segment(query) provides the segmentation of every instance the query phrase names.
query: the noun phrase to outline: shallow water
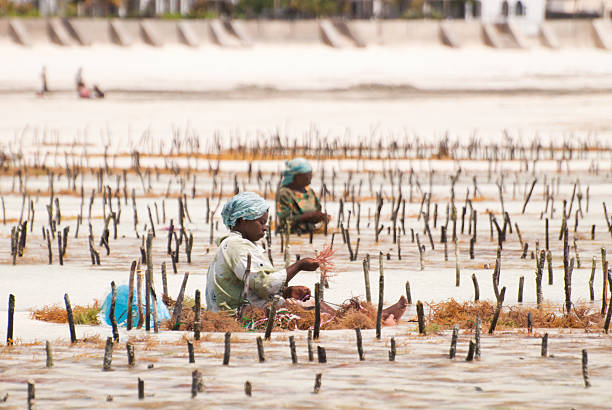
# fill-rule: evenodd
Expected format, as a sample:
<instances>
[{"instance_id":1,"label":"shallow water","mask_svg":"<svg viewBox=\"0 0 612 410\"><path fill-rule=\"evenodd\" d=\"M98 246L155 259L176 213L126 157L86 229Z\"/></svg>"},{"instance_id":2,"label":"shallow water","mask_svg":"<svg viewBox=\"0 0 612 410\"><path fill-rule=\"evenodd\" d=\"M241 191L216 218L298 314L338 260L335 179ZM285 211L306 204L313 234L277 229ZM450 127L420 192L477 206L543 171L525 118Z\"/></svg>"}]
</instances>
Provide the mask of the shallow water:
<instances>
[{"instance_id":1,"label":"shallow water","mask_svg":"<svg viewBox=\"0 0 612 410\"><path fill-rule=\"evenodd\" d=\"M539 357L542 328L531 336L524 330L483 335L481 361L464 362L471 333L461 330L457 360L447 360L450 332L423 337L416 335L412 305L397 328L383 328L383 341L375 341L373 330L364 331L366 362L358 362L352 331L323 331L320 344L328 349L326 365L306 363L306 332L296 332L300 365L291 366L286 332L277 334L266 344L267 362L257 364L254 334L233 335L231 366L221 366L223 334L207 334L197 346L196 365L204 374L205 393L190 400L191 370L182 333L164 332L136 344L137 368L127 369L123 344L116 345L113 373L102 373L103 342L68 347L68 326L31 321L27 310L49 304L63 304L63 293L69 293L73 304L88 304L109 292L110 282L127 283L130 262L140 256L141 241L134 231L131 200L121 197L122 218L108 257L98 243L103 227L102 197L95 176L88 172L76 179L76 193L63 175L54 182L62 213L61 227L71 227L64 267L58 265L55 241L53 264L47 265L47 246L40 229L48 224L48 176L29 174L26 182L36 215L23 257L11 266L10 229L20 217L22 197L17 176L11 171L0 176L0 190L5 203L7 224L0 224L0 291L16 295L15 335L23 344L0 350L0 399L8 391L7 408L24 408L27 379L34 378L40 408L240 407L326 408L433 407L464 408L484 407L601 408L609 407L610 339L606 334L576 330L550 330L549 359ZM166 252L168 219L177 217L181 175L161 173L144 182L131 171L127 176L128 193L134 188L141 236L148 221L147 206L151 208L157 234L153 250L156 290L161 288L160 265L167 262L169 294L176 297L184 272L190 272L186 295L204 289L204 275L216 247L210 243L210 224L205 222L206 199L223 181L225 198L231 193L235 175L241 188L264 192L265 182L275 187L282 161L253 161L253 173L262 172L262 180L247 180L247 161L220 161L217 181L213 181L210 161L184 153L170 160L163 155L169 149L173 126L180 127L180 138L195 132L204 144L211 141L217 129L227 145L232 137L252 138L259 129L266 138L277 130L289 138L395 136L413 138L415 133L434 143L447 129L462 143L477 130L484 141L503 141L504 132L525 144L537 134L545 141L578 143L579 138L609 146L610 125L606 114L612 101L609 94L445 94L377 95L365 91L352 96L325 92L303 96L258 96L248 101L229 97L112 95L104 101L80 101L61 93L41 101L23 92L0 97L0 111L12 114L0 123L0 140L5 148L27 160L58 169L76 165L104 168L106 147L111 168L131 168L131 150L151 155L142 159L143 167L189 166L197 178L194 198L187 196L191 221L185 227L194 234L193 261L188 264L182 247L176 276ZM291 257L307 256L329 244L338 219L340 195L350 175L354 184L363 181L361 196L345 202L345 220L354 248L360 237L359 257L352 262L338 232L334 237L337 271L324 298L332 304L366 294L361 261L367 252L372 256L370 279L373 300L378 301L378 252L384 252L385 301L388 305L405 293L405 282L409 280L414 301L472 300L474 293L471 274L477 275L482 300L495 300L491 282L497 242L490 237L487 210L501 218L496 181L505 176L504 205L531 250L524 260L516 230L504 244L500 285L507 288L504 306L516 306L519 277L525 277L524 304L535 305L535 261L529 253L544 244L545 185L553 186L555 213L550 225L554 280L550 286L545 267L543 293L545 302L560 307L564 299L562 245L558 238L563 199L569 200L577 178L583 214L575 234L573 216L570 220L570 238L576 238L582 266L575 268L572 280L572 302L588 304L592 257L596 260L594 309L600 309L602 293L601 249L611 244L601 205L608 197L612 158L606 148L560 164L559 157L526 163L516 160L459 162L429 159L315 161L314 188L320 191L322 170L326 169L326 186L338 197L325 203L333 218L329 236L291 238ZM469 233L458 230L460 284L456 287L454 249L450 243L446 262L439 232L450 196L448 178L461 166L462 172L455 188L459 211L476 175L480 197L472 203L479 216L475 259L469 259ZM401 260L389 232L393 190L382 170L404 170L405 230L401 237ZM437 228L432 228L435 250L431 248L419 216L422 192L427 190L432 169L432 206L439 204ZM384 229L377 244L373 235L375 192L381 189L386 196L380 219ZM44 369L44 342L30 346L27 342L48 339L55 345L56 366ZM580 369L580 349L588 349L592 388L585 390ZM91 266L86 223L91 222L96 247L101 253L101 266ZM78 338L111 335L110 327L76 326ZM417 246L411 239L411 228L425 245L424 270L420 270ZM300 273L293 282L314 287L318 274ZM390 336L395 335L398 346L397 362L387 362ZM525 214L520 211L532 178L539 178ZM0 304L0 340L6 339L6 303ZM137 401L136 378L145 379L146 400ZM273 237L273 260L282 267L279 238ZM314 376L323 372L323 388L318 395L312 394ZM406 177L412 167L421 186L409 190ZM247 398L242 391L245 380L253 382L253 398ZM78 238L74 238L77 214L84 215ZM116 191L117 178L106 176L104 183ZM356 204L361 204L360 230L356 229ZM95 195L90 219L87 212L92 189ZM80 184L84 185L84 205L81 209ZM592 224L597 227L594 241L589 238ZM225 232L212 226L215 239ZM369 170L376 172L369 187ZM183 188L191 193L190 179ZM122 330L122 342L129 336Z\"/></svg>"}]
</instances>

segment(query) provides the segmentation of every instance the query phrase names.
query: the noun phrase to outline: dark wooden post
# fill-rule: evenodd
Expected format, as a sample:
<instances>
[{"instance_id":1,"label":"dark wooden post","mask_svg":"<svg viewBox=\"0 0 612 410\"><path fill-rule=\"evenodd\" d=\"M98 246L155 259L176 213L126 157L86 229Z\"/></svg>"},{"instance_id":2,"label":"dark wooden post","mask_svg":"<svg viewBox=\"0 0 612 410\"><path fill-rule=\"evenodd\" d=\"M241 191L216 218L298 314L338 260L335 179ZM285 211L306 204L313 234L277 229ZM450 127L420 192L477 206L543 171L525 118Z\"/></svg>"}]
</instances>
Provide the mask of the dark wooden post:
<instances>
[{"instance_id":1,"label":"dark wooden post","mask_svg":"<svg viewBox=\"0 0 612 410\"><path fill-rule=\"evenodd\" d=\"M258 358L260 363L265 361L264 349L263 345L263 341L261 337L259 335L256 339L258 355Z\"/></svg>"},{"instance_id":2,"label":"dark wooden post","mask_svg":"<svg viewBox=\"0 0 612 410\"><path fill-rule=\"evenodd\" d=\"M417 301L417 308L418 324L419 334L425 335L426 334L425 327L425 321L424 314L423 305L421 301Z\"/></svg>"},{"instance_id":3,"label":"dark wooden post","mask_svg":"<svg viewBox=\"0 0 612 410\"><path fill-rule=\"evenodd\" d=\"M315 315L314 328L313 337L314 341L319 339L320 327L320 311L321 307L320 302L321 304L320 295L320 288L321 284L316 282L315 287Z\"/></svg>"},{"instance_id":4,"label":"dark wooden post","mask_svg":"<svg viewBox=\"0 0 612 410\"><path fill-rule=\"evenodd\" d=\"M314 361L313 344L312 346L313 341L313 337L312 330L308 330L307 342L308 350L308 357L309 362L313 362Z\"/></svg>"},{"instance_id":5,"label":"dark wooden post","mask_svg":"<svg viewBox=\"0 0 612 410\"><path fill-rule=\"evenodd\" d=\"M145 398L144 387L144 382L142 379L138 378L138 398L139 400L143 400Z\"/></svg>"},{"instance_id":6,"label":"dark wooden post","mask_svg":"<svg viewBox=\"0 0 612 410\"><path fill-rule=\"evenodd\" d=\"M376 337L379 341L381 338L382 314L383 309L384 297L384 276L383 255L381 251L379 254L379 286L378 305L376 321Z\"/></svg>"},{"instance_id":7,"label":"dark wooden post","mask_svg":"<svg viewBox=\"0 0 612 410\"><path fill-rule=\"evenodd\" d=\"M133 319L133 304L134 282L134 276L137 264L136 261L132 261L130 269L129 279L128 286L129 287L128 291L127 314L127 321L126 328L128 331L132 329Z\"/></svg>"},{"instance_id":8,"label":"dark wooden post","mask_svg":"<svg viewBox=\"0 0 612 410\"><path fill-rule=\"evenodd\" d=\"M53 366L53 359L52 348L50 342L47 340L45 344L46 356L46 367L49 368Z\"/></svg>"},{"instance_id":9,"label":"dark wooden post","mask_svg":"<svg viewBox=\"0 0 612 410\"><path fill-rule=\"evenodd\" d=\"M103 370L106 371L110 371L111 369L112 358L113 348L113 341L112 337L108 337L106 341L104 356L103 363Z\"/></svg>"},{"instance_id":10,"label":"dark wooden post","mask_svg":"<svg viewBox=\"0 0 612 410\"><path fill-rule=\"evenodd\" d=\"M586 388L590 387L591 385L589 378L588 369L588 357L587 350L583 348L582 353L582 372L584 383Z\"/></svg>"},{"instance_id":11,"label":"dark wooden post","mask_svg":"<svg viewBox=\"0 0 612 410\"><path fill-rule=\"evenodd\" d=\"M288 337L290 338L289 339L290 348L292 363L297 365L298 361L296 350L295 339L293 335L292 335Z\"/></svg>"},{"instance_id":12,"label":"dark wooden post","mask_svg":"<svg viewBox=\"0 0 612 410\"><path fill-rule=\"evenodd\" d=\"M117 323L115 315L115 309L117 297L116 286L114 280L111 283L111 295L112 293L111 301L111 305L109 311L109 317L111 322L113 338L114 341L117 342L119 341L119 335Z\"/></svg>"},{"instance_id":13,"label":"dark wooden post","mask_svg":"<svg viewBox=\"0 0 612 410\"><path fill-rule=\"evenodd\" d=\"M189 359L189 363L195 363L194 350L193 342L189 340L187 341L188 355Z\"/></svg>"},{"instance_id":14,"label":"dark wooden post","mask_svg":"<svg viewBox=\"0 0 612 410\"><path fill-rule=\"evenodd\" d=\"M264 336L264 340L270 340L272 331L274 326L276 314L276 306L278 302L278 298L275 297L269 309L268 315L268 319Z\"/></svg>"},{"instance_id":15,"label":"dark wooden post","mask_svg":"<svg viewBox=\"0 0 612 410\"><path fill-rule=\"evenodd\" d=\"M194 340L200 340L201 324L201 297L200 290L195 290L195 298L194 313L195 317L194 322Z\"/></svg>"},{"instance_id":16,"label":"dark wooden post","mask_svg":"<svg viewBox=\"0 0 612 410\"><path fill-rule=\"evenodd\" d=\"M396 347L395 338L393 337L391 337L390 342L390 351L388 352L389 356L389 361L395 361L396 353Z\"/></svg>"},{"instance_id":17,"label":"dark wooden post","mask_svg":"<svg viewBox=\"0 0 612 410\"><path fill-rule=\"evenodd\" d=\"M135 365L135 360L134 347L132 343L131 342L127 342L129 343L126 343L126 348L128 360L128 366L130 367L134 367Z\"/></svg>"},{"instance_id":18,"label":"dark wooden post","mask_svg":"<svg viewBox=\"0 0 612 410\"><path fill-rule=\"evenodd\" d=\"M13 335L14 323L15 297L13 294L9 294L8 313L8 317L7 336L7 340L6 345L13 345L14 337Z\"/></svg>"},{"instance_id":19,"label":"dark wooden post","mask_svg":"<svg viewBox=\"0 0 612 410\"><path fill-rule=\"evenodd\" d=\"M228 365L230 360L230 346L231 340L230 342L231 337L231 333L229 332L225 332L224 348L223 365Z\"/></svg>"},{"instance_id":20,"label":"dark wooden post","mask_svg":"<svg viewBox=\"0 0 612 410\"><path fill-rule=\"evenodd\" d=\"M356 339L358 354L360 362L361 361L365 360L365 356L363 350L362 341L362 337L360 328L355 328L356 335Z\"/></svg>"},{"instance_id":21,"label":"dark wooden post","mask_svg":"<svg viewBox=\"0 0 612 410\"><path fill-rule=\"evenodd\" d=\"M69 327L70 333L71 343L76 343L77 340L76 335L73 314L69 297L67 293L64 295L65 307L66 305L67 316Z\"/></svg>"},{"instance_id":22,"label":"dark wooden post","mask_svg":"<svg viewBox=\"0 0 612 410\"><path fill-rule=\"evenodd\" d=\"M317 346L317 350L318 362L321 363L326 363L326 352L325 348L319 345Z\"/></svg>"},{"instance_id":23,"label":"dark wooden post","mask_svg":"<svg viewBox=\"0 0 612 410\"><path fill-rule=\"evenodd\" d=\"M453 329L453 331L451 339L451 346L449 352L449 358L452 359L455 357L456 353L456 348L459 328L456 324Z\"/></svg>"},{"instance_id":24,"label":"dark wooden post","mask_svg":"<svg viewBox=\"0 0 612 410\"><path fill-rule=\"evenodd\" d=\"M543 357L547 357L547 352L548 336L549 338L548 333L544 333L546 334L542 337L541 350L541 356Z\"/></svg>"},{"instance_id":25,"label":"dark wooden post","mask_svg":"<svg viewBox=\"0 0 612 410\"><path fill-rule=\"evenodd\" d=\"M506 288L504 287L503 287L500 292L493 318L488 332L489 334L493 334L500 314L505 295Z\"/></svg>"}]
</instances>

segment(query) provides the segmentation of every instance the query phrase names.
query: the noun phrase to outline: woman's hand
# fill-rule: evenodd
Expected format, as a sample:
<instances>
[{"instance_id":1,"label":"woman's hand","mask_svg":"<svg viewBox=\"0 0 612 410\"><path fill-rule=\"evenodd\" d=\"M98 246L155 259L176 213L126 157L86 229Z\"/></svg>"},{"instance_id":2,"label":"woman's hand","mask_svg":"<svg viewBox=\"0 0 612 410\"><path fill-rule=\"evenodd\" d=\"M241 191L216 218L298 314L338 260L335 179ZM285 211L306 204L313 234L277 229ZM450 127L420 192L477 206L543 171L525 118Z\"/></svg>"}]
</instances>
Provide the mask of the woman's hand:
<instances>
[{"instance_id":1,"label":"woman's hand","mask_svg":"<svg viewBox=\"0 0 612 410\"><path fill-rule=\"evenodd\" d=\"M316 260L312 258L303 258L298 261L299 265L299 270L308 271L315 271L319 266L319 262Z\"/></svg>"},{"instance_id":2,"label":"woman's hand","mask_svg":"<svg viewBox=\"0 0 612 410\"><path fill-rule=\"evenodd\" d=\"M324 219L329 217L324 213L320 211L314 211L312 212L308 212L301 215L300 216L298 222L309 222L316 223L326 220Z\"/></svg>"}]
</instances>

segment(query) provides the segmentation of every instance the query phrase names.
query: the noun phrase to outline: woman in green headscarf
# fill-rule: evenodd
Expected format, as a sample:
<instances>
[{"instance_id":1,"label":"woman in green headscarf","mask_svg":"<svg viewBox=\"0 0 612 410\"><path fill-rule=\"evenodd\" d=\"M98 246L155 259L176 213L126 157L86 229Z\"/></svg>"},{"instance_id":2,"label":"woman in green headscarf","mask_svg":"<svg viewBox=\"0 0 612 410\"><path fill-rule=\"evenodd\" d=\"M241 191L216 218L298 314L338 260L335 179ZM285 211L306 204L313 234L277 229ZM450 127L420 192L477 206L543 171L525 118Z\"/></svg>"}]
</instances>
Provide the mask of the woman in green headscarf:
<instances>
[{"instance_id":1,"label":"woman in green headscarf","mask_svg":"<svg viewBox=\"0 0 612 410\"><path fill-rule=\"evenodd\" d=\"M321 211L321 205L313 189L309 186L312 179L312 167L306 159L302 158L296 158L285 162L286 169L283 172L283 177L277 199L277 212L279 223L281 230L285 230L288 226L292 232L308 232L314 229L317 224L325 221L327 215Z\"/></svg>"}]
</instances>

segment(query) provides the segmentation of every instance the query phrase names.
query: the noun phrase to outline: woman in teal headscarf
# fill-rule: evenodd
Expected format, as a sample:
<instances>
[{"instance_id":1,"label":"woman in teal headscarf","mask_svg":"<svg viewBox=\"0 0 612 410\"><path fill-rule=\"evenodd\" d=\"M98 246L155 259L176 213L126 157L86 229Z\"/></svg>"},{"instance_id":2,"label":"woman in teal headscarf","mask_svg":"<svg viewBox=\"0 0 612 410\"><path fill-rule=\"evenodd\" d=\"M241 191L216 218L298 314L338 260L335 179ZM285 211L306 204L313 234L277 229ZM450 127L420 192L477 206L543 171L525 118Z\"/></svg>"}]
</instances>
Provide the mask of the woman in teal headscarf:
<instances>
[{"instance_id":1,"label":"woman in teal headscarf","mask_svg":"<svg viewBox=\"0 0 612 410\"><path fill-rule=\"evenodd\" d=\"M307 232L315 229L315 225L325 221L327 215L321 211L321 205L314 191L310 186L312 178L312 167L306 159L302 158L296 158L285 162L286 169L283 172L283 177L277 199L277 213L280 226L283 231L288 227L293 231L302 232Z\"/></svg>"},{"instance_id":2,"label":"woman in teal headscarf","mask_svg":"<svg viewBox=\"0 0 612 410\"><path fill-rule=\"evenodd\" d=\"M262 248L254 243L263 238L268 228L269 206L263 198L253 192L244 192L234 196L224 206L222 212L223 221L231 233L219 240L219 248L210 266L207 274L206 293L207 309L211 311L221 310L234 312L245 303L262 308L271 297L282 293L286 297L301 297L303 293L309 294L308 288L296 286L288 292L283 289L299 271L315 271L320 264L312 258L304 258L282 270L276 270L265 256ZM250 265L248 280L246 275L249 256L250 256ZM247 279L249 286L244 286Z\"/></svg>"}]
</instances>

